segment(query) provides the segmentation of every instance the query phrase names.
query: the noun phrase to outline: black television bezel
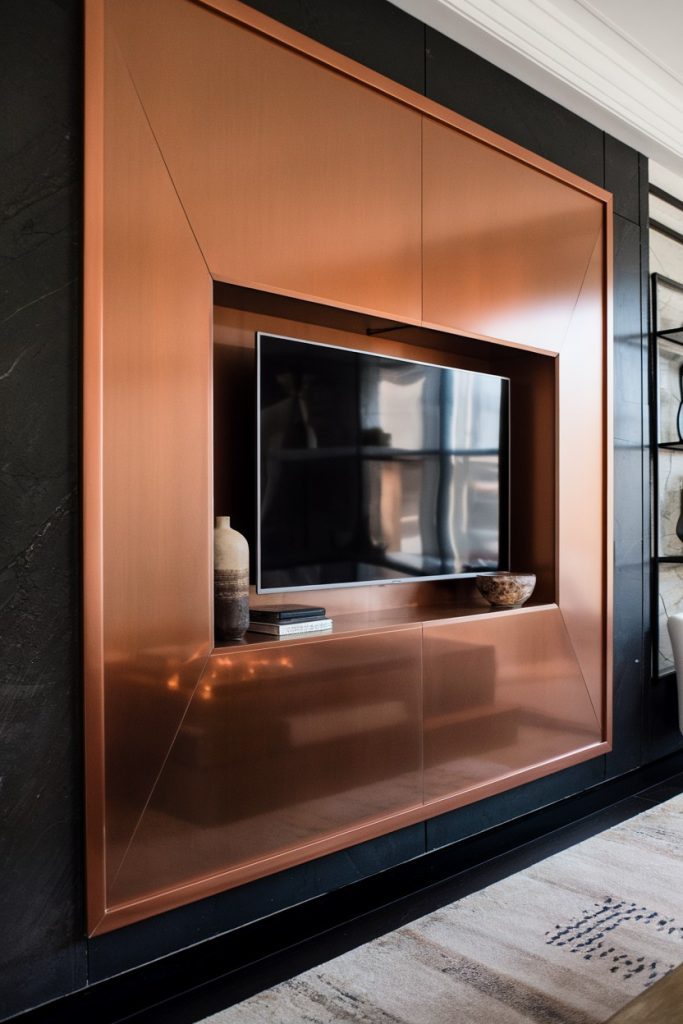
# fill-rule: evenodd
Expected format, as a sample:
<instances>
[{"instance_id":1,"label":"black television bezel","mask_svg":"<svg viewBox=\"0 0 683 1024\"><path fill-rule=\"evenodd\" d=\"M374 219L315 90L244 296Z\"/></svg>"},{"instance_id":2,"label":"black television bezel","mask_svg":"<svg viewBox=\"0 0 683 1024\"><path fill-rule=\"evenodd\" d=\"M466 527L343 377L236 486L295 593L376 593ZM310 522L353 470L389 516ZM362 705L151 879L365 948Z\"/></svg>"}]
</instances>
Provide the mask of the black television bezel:
<instances>
[{"instance_id":1,"label":"black television bezel","mask_svg":"<svg viewBox=\"0 0 683 1024\"><path fill-rule=\"evenodd\" d=\"M506 376L421 360L412 359L378 352L298 338L267 331L255 331L256 402L255 407L256 429L256 559L256 579L255 588L257 594L271 594L343 589L351 588L468 579L510 570L510 522L511 504L510 497L511 425L510 415L511 397L511 379ZM500 516L500 565L497 569L428 576L409 576L396 578L294 586L262 587L261 582L261 418L260 411L261 389L261 337L266 337L321 348L327 348L411 364L458 370L478 376L491 376L508 383L500 419L507 418L507 456L500 471L500 493L505 496L505 510Z\"/></svg>"}]
</instances>

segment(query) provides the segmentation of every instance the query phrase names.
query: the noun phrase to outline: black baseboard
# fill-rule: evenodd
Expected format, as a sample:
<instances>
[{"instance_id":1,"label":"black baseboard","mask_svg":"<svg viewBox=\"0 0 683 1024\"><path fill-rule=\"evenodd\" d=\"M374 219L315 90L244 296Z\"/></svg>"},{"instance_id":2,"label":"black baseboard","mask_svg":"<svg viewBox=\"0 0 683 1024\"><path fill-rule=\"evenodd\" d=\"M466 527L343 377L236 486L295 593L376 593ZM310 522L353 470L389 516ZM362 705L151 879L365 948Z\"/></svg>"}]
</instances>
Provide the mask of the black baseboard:
<instances>
[{"instance_id":1,"label":"black baseboard","mask_svg":"<svg viewBox=\"0 0 683 1024\"><path fill-rule=\"evenodd\" d=\"M551 805L338 890L306 902L89 987L11 1019L19 1024L68 1024L79 1015L102 1024L131 1020L143 1024L188 1024L314 966L444 904L483 887L633 815L671 794L663 790L644 798L629 799L683 771L683 750Z\"/></svg>"}]
</instances>

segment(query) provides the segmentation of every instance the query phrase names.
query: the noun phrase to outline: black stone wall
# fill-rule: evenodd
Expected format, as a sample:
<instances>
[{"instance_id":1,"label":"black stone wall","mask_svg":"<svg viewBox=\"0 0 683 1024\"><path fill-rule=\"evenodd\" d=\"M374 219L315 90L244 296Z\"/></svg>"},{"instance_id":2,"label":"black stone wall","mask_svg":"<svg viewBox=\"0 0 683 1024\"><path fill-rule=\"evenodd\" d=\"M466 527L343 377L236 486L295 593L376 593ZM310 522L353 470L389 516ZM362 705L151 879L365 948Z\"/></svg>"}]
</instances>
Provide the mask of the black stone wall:
<instances>
[{"instance_id":1,"label":"black stone wall","mask_svg":"<svg viewBox=\"0 0 683 1024\"><path fill-rule=\"evenodd\" d=\"M2 0L0 7L0 761L0 1017L85 985L87 975L83 923L79 518L81 176L81 4L44 0Z\"/></svg>"},{"instance_id":2,"label":"black stone wall","mask_svg":"<svg viewBox=\"0 0 683 1024\"><path fill-rule=\"evenodd\" d=\"M0 631L3 658L0 691L0 1019L400 863L624 773L681 745L663 699L647 678L649 620L648 574L649 490L646 438L646 161L634 151L382 0L254 0L253 6L605 187L615 193L615 747L611 754L461 810L90 941L84 939L83 902L79 503L82 40L80 0L2 0L0 7L0 193L2 197L0 235Z\"/></svg>"}]
</instances>

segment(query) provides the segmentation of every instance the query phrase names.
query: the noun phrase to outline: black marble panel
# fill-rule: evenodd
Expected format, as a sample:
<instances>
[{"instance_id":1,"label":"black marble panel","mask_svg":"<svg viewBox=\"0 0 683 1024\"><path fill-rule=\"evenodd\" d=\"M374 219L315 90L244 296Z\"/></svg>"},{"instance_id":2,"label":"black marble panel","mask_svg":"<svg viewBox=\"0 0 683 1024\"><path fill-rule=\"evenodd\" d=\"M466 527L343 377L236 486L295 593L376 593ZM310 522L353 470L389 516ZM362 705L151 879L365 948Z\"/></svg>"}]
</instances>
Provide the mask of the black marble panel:
<instances>
[{"instance_id":1,"label":"black marble panel","mask_svg":"<svg viewBox=\"0 0 683 1024\"><path fill-rule=\"evenodd\" d=\"M607 777L613 777L636 767L642 763L643 693L644 678L647 666L644 646L643 617L644 612L641 525L642 452L640 447L617 443L614 454L614 582L613 659L613 750L607 757Z\"/></svg>"},{"instance_id":2,"label":"black marble panel","mask_svg":"<svg viewBox=\"0 0 683 1024\"><path fill-rule=\"evenodd\" d=\"M432 850L459 842L484 831L511 821L547 805L581 792L604 781L604 756L592 760L470 805L439 816L426 823L427 849ZM454 848L454 856L457 861L457 848Z\"/></svg>"},{"instance_id":3,"label":"black marble panel","mask_svg":"<svg viewBox=\"0 0 683 1024\"><path fill-rule=\"evenodd\" d=\"M428 27L426 37L426 95L430 98L577 174L601 186L604 182L604 154L603 133L597 128L466 48Z\"/></svg>"},{"instance_id":4,"label":"black marble panel","mask_svg":"<svg viewBox=\"0 0 683 1024\"><path fill-rule=\"evenodd\" d=\"M425 830L423 824L418 824L255 881L246 885L114 932L89 940L90 981L95 982L207 938L220 934L352 884L420 856L425 853Z\"/></svg>"},{"instance_id":5,"label":"black marble panel","mask_svg":"<svg viewBox=\"0 0 683 1024\"><path fill-rule=\"evenodd\" d=\"M315 40L420 93L424 93L424 24L384 0L313 0L250 0L249 5Z\"/></svg>"},{"instance_id":6,"label":"black marble panel","mask_svg":"<svg viewBox=\"0 0 683 1024\"><path fill-rule=\"evenodd\" d=\"M0 129L0 544L0 629L3 663L0 691L2 826L0 833L0 1014L4 1017L85 985L86 979L85 943L83 939L81 695L78 456L79 449L81 122L81 5L77 0L59 5L45 0L4 0L0 7L0 56L3 123Z\"/></svg>"},{"instance_id":7,"label":"black marble panel","mask_svg":"<svg viewBox=\"0 0 683 1024\"><path fill-rule=\"evenodd\" d=\"M620 141L606 134L605 139L605 188L614 194L614 213L630 220L635 223L640 223L641 210L639 153Z\"/></svg>"},{"instance_id":8,"label":"black marble panel","mask_svg":"<svg viewBox=\"0 0 683 1024\"><path fill-rule=\"evenodd\" d=\"M644 468L648 463L643 457L643 399L647 392L647 379L644 375L643 352L646 342L642 335L641 284L641 235L639 226L620 216L614 217L614 546L614 688L613 692L614 734L613 752L607 757L607 775L611 777L634 768L642 761L643 689L648 657L644 642L647 601L644 594L643 511ZM627 163L631 150L622 146L618 151Z\"/></svg>"},{"instance_id":9,"label":"black marble panel","mask_svg":"<svg viewBox=\"0 0 683 1024\"><path fill-rule=\"evenodd\" d=\"M643 377L643 345L641 297L641 240L639 227L626 219L615 215L614 222L614 428L615 442L643 446L643 401L647 394L647 376ZM639 519L637 528L640 535L641 527Z\"/></svg>"}]
</instances>

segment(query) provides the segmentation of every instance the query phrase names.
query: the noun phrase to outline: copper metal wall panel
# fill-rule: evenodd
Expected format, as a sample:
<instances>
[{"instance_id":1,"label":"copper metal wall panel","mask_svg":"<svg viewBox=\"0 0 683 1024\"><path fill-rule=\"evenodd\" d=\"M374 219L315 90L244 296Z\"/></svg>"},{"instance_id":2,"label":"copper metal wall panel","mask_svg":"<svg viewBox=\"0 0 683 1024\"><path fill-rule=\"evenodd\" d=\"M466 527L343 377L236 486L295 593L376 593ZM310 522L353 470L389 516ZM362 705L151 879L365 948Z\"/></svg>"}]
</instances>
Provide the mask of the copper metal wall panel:
<instances>
[{"instance_id":1,"label":"copper metal wall panel","mask_svg":"<svg viewBox=\"0 0 683 1024\"><path fill-rule=\"evenodd\" d=\"M550 608L514 615L491 614L474 620L424 626L424 792L425 802L479 786L537 764L542 764L600 740L601 730L558 608Z\"/></svg>"},{"instance_id":2,"label":"copper metal wall panel","mask_svg":"<svg viewBox=\"0 0 683 1024\"><path fill-rule=\"evenodd\" d=\"M283 852L319 838L421 804L421 631L420 626L354 638L329 638L261 650L237 648L210 661L111 894L118 904Z\"/></svg>"},{"instance_id":3,"label":"copper metal wall panel","mask_svg":"<svg viewBox=\"0 0 683 1024\"><path fill-rule=\"evenodd\" d=\"M602 203L464 134L425 118L423 164L424 210L424 322L447 325L464 332L485 335L555 353L561 348L602 221Z\"/></svg>"},{"instance_id":4,"label":"copper metal wall panel","mask_svg":"<svg viewBox=\"0 0 683 1024\"><path fill-rule=\"evenodd\" d=\"M607 555L606 522L606 410L603 403L606 351L602 336L604 312L603 303L604 242L600 233L559 359L559 604L597 714L602 716L605 669L606 559Z\"/></svg>"},{"instance_id":5,"label":"copper metal wall panel","mask_svg":"<svg viewBox=\"0 0 683 1024\"><path fill-rule=\"evenodd\" d=\"M112 9L127 60L175 184L214 277L223 280L250 284L420 320L421 312L420 281L420 114L221 16L183 0L119 0Z\"/></svg>"},{"instance_id":6,"label":"copper metal wall panel","mask_svg":"<svg viewBox=\"0 0 683 1024\"><path fill-rule=\"evenodd\" d=\"M193 0L202 6L217 11L267 37L278 40L296 52L336 70L384 95L390 96L413 109L421 110L434 120L454 127L465 134L542 171L584 193L606 202L611 199L611 193L559 165L442 105L355 61L297 31L237 0Z\"/></svg>"},{"instance_id":7,"label":"copper metal wall panel","mask_svg":"<svg viewBox=\"0 0 683 1024\"><path fill-rule=\"evenodd\" d=\"M86 637L89 923L100 932L441 812L605 751L596 714L609 736L610 469L609 396L609 241L594 249L603 209L612 214L606 193L233 2L221 0L233 22L186 0L87 0L89 29L86 245ZM339 631L374 628L374 634L244 645L209 656L211 615L210 362L211 283L200 245L214 276L410 321L420 319L419 132L423 113L428 152L425 157L425 324L502 340L497 346L433 331L434 347L444 359L484 359L516 380L517 408L513 410L513 553L539 574L538 600L560 596L561 612L543 607L481 616L463 588L440 584L325 592ZM413 629L400 624L441 619L448 599L460 608L458 624L427 625L427 806L420 805L420 718ZM106 83L101 82L102 10L113 18L126 58L108 41ZM273 651L301 667L297 683L273 684ZM221 774L207 768L234 755L243 770L226 796ZM463 679L478 677L479 691L448 688L456 662ZM606 452L583 472L583 456L599 438ZM328 188L323 198L305 174L311 167ZM429 332L411 327L419 359ZM489 708L476 703L494 680ZM558 392L549 381L551 362L558 365ZM551 507L559 481L559 524ZM273 743L258 745L266 725ZM535 357L514 346L550 353Z\"/></svg>"},{"instance_id":8,"label":"copper metal wall panel","mask_svg":"<svg viewBox=\"0 0 683 1024\"><path fill-rule=\"evenodd\" d=\"M103 613L107 876L110 885L171 743L211 645L210 450L211 361L210 322L211 281L183 213L114 40L107 35L105 74L104 276L103 354Z\"/></svg>"}]
</instances>

